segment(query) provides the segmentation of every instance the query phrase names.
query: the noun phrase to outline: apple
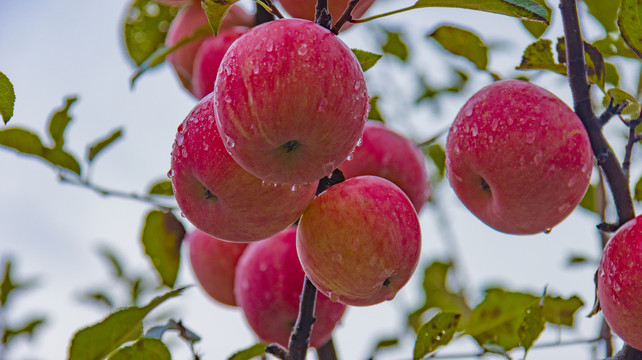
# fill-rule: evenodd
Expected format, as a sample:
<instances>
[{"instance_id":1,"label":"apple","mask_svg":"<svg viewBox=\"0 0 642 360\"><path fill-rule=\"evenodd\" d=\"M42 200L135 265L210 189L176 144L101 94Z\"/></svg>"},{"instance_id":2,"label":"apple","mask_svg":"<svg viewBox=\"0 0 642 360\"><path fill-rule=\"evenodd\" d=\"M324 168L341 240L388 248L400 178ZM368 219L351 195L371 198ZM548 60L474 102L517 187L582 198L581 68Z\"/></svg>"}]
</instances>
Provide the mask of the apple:
<instances>
[{"instance_id":1,"label":"apple","mask_svg":"<svg viewBox=\"0 0 642 360\"><path fill-rule=\"evenodd\" d=\"M362 70L354 54L339 38L328 30L310 21L297 19L281 19L262 24L251 29L231 45L221 63L214 87L214 106L219 130L232 157L247 171L264 180L276 183L298 184L311 183L329 174L340 165L353 150L362 134L369 108L369 99Z\"/></svg>"},{"instance_id":2,"label":"apple","mask_svg":"<svg viewBox=\"0 0 642 360\"><path fill-rule=\"evenodd\" d=\"M296 253L296 227L291 227L263 241L250 244L240 259L237 266L234 290L238 305L242 309L249 324L262 342L274 342L288 348L290 334L298 317L300 297L304 281L304 273ZM310 346L318 348L328 341L335 326L341 318L347 306L333 301L317 291L315 307L315 319L310 339Z\"/></svg>"},{"instance_id":3,"label":"apple","mask_svg":"<svg viewBox=\"0 0 642 360\"><path fill-rule=\"evenodd\" d=\"M209 21L199 1L194 2L189 2L188 5L181 9L170 25L165 41L166 46L170 47L174 45L185 38L193 36L197 30L209 27ZM181 83L188 91L192 92L192 82L194 62L197 52L207 37L203 36L175 50L167 56L167 60L173 67ZM236 4L230 7L227 13L222 20L219 31L223 31L236 26L252 26L254 21L253 16L249 14L240 6Z\"/></svg>"},{"instance_id":4,"label":"apple","mask_svg":"<svg viewBox=\"0 0 642 360\"><path fill-rule=\"evenodd\" d=\"M418 263L421 245L421 236L418 218L413 205L403 191L390 181L376 176L357 176L335 185L318 195L305 211L299 223L297 235L297 249L302 266L311 281L319 290L332 299L348 305L368 306L392 299L411 277Z\"/></svg>"},{"instance_id":5,"label":"apple","mask_svg":"<svg viewBox=\"0 0 642 360\"><path fill-rule=\"evenodd\" d=\"M431 192L429 178L423 153L410 139L400 135L386 127L383 123L375 121L368 121L365 127L361 144L357 146L351 156L339 166L346 179L362 175L374 175L390 180L402 189L412 202L418 213L425 202L429 199Z\"/></svg>"},{"instance_id":6,"label":"apple","mask_svg":"<svg viewBox=\"0 0 642 360\"><path fill-rule=\"evenodd\" d=\"M204 291L213 299L223 304L231 306L236 306L236 301L234 295L234 282L236 266L238 260L248 244L242 243L223 241L213 237L197 229L187 233L186 238L189 248L189 256L192 269L195 276Z\"/></svg>"},{"instance_id":7,"label":"apple","mask_svg":"<svg viewBox=\"0 0 642 360\"><path fill-rule=\"evenodd\" d=\"M285 11L293 17L314 21L316 9L316 0L279 0ZM328 8L334 23L338 20L344 12L350 0L328 0ZM361 0L352 12L352 17L356 19L360 18L370 7L374 2L374 0ZM352 23L347 22L342 28L344 30L352 26Z\"/></svg>"},{"instance_id":8,"label":"apple","mask_svg":"<svg viewBox=\"0 0 642 360\"><path fill-rule=\"evenodd\" d=\"M543 88L525 81L507 80L494 82L474 94L459 111L450 129L446 143L446 166L450 185L464 205L485 224L499 231L512 234L533 234L547 231L565 219L581 201L588 187L591 174L593 157L588 135L579 118L564 102Z\"/></svg>"},{"instance_id":9,"label":"apple","mask_svg":"<svg viewBox=\"0 0 642 360\"><path fill-rule=\"evenodd\" d=\"M212 91L214 87L214 83L219 66L224 55L231 44L248 29L244 27L234 27L220 32L217 36L212 36L208 38L202 43L195 56L193 68L192 88L191 92L196 98L201 99Z\"/></svg>"},{"instance_id":10,"label":"apple","mask_svg":"<svg viewBox=\"0 0 642 360\"><path fill-rule=\"evenodd\" d=\"M254 241L266 238L286 228L297 220L314 197L318 182L305 185L277 185L265 182L242 169L228 154L215 124L210 94L199 102L179 127L172 150L170 172L175 198L184 216L196 227L214 237L225 240L243 242Z\"/></svg>"},{"instance_id":11,"label":"apple","mask_svg":"<svg viewBox=\"0 0 642 360\"><path fill-rule=\"evenodd\" d=\"M597 281L597 290L599 302L604 316L614 333L621 337L629 345L642 351L642 303L640 299L642 295L642 217L638 216L624 224L615 233L604 248L598 271Z\"/></svg>"}]
</instances>

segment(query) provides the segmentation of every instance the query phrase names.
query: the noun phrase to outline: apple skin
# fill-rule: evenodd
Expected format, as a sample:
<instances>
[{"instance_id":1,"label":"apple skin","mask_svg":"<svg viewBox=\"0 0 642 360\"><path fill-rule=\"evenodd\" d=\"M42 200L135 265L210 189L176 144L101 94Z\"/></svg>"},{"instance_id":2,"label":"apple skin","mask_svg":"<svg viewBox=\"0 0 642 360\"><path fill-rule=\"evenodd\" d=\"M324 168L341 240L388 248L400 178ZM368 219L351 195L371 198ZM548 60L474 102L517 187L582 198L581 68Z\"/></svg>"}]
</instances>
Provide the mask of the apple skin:
<instances>
[{"instance_id":1,"label":"apple skin","mask_svg":"<svg viewBox=\"0 0 642 360\"><path fill-rule=\"evenodd\" d=\"M246 242L264 239L286 228L297 220L314 197L317 183L293 186L269 184L243 170L228 154L218 133L214 118L210 94L199 102L179 127L172 150L170 174L176 200L184 216L196 227L214 237L229 241Z\"/></svg>"},{"instance_id":2,"label":"apple skin","mask_svg":"<svg viewBox=\"0 0 642 360\"><path fill-rule=\"evenodd\" d=\"M368 306L392 299L411 277L417 265L420 254L421 238L419 222L413 205L401 189L388 180L374 176L359 176L347 180L331 187L317 196L304 213L299 223L297 235L297 250L304 270L313 284L322 292L334 300L353 306Z\"/></svg>"},{"instance_id":3,"label":"apple skin","mask_svg":"<svg viewBox=\"0 0 642 360\"><path fill-rule=\"evenodd\" d=\"M547 231L565 219L581 201L589 185L593 157L588 135L579 118L564 102L543 88L525 81L508 80L494 82L473 95L460 110L450 129L446 144L446 166L450 185L464 205L485 224L499 231L512 234L533 234Z\"/></svg>"},{"instance_id":4,"label":"apple skin","mask_svg":"<svg viewBox=\"0 0 642 360\"><path fill-rule=\"evenodd\" d=\"M234 27L221 32L216 36L212 36L208 38L202 43L195 56L193 68L192 88L191 92L197 99L201 99L213 91L216 75L222 59L230 45L248 29L244 27Z\"/></svg>"},{"instance_id":5,"label":"apple skin","mask_svg":"<svg viewBox=\"0 0 642 360\"><path fill-rule=\"evenodd\" d=\"M615 233L604 248L598 271L597 281L598 291L598 297L602 311L613 332L619 336L629 345L642 351L642 304L640 300L642 296L642 217L638 216L624 224Z\"/></svg>"},{"instance_id":6,"label":"apple skin","mask_svg":"<svg viewBox=\"0 0 642 360\"><path fill-rule=\"evenodd\" d=\"M192 36L198 29L210 26L207 17L199 1L191 2L180 10L172 22L165 40L166 46L170 47L177 43L184 38ZM202 37L191 42L174 51L167 56L167 60L173 67L181 83L186 90L192 92L192 82L194 62L197 52L207 37ZM254 21L253 16L249 14L240 6L236 4L231 6L221 22L219 31L223 31L237 26L252 26Z\"/></svg>"},{"instance_id":7,"label":"apple skin","mask_svg":"<svg viewBox=\"0 0 642 360\"><path fill-rule=\"evenodd\" d=\"M222 60L214 87L214 105L219 130L232 157L247 171L264 180L276 183L299 184L310 183L331 173L353 150L362 134L369 108L369 99L362 70L354 54L338 37L326 29L310 21L297 19L281 19L262 24L251 29L233 43Z\"/></svg>"},{"instance_id":8,"label":"apple skin","mask_svg":"<svg viewBox=\"0 0 642 360\"><path fill-rule=\"evenodd\" d=\"M316 0L279 0L285 11L293 17L314 21L316 6ZM328 0L328 8L332 17L333 23L339 19L345 10L350 0ZM356 19L360 18L368 10L375 0L361 0L352 12L352 17ZM348 22L343 25L342 30L345 30L353 25L352 23Z\"/></svg>"},{"instance_id":9,"label":"apple skin","mask_svg":"<svg viewBox=\"0 0 642 360\"><path fill-rule=\"evenodd\" d=\"M291 331L298 317L299 303L304 281L304 273L296 253L296 227L291 227L263 241L250 244L238 262L235 283L235 296L248 322L261 341L268 343L275 342L287 348ZM325 344L330 338L332 331L343 315L346 309L344 304L332 301L318 291L315 306L315 319L310 340L310 346L317 348Z\"/></svg>"},{"instance_id":10,"label":"apple skin","mask_svg":"<svg viewBox=\"0 0 642 360\"><path fill-rule=\"evenodd\" d=\"M425 161L425 157L419 148L409 139L387 128L383 123L375 121L367 121L362 138L362 144L356 147L350 160L344 161L339 167L346 179L363 175L375 175L391 181L401 188L411 201L418 213L431 194L430 181Z\"/></svg>"},{"instance_id":11,"label":"apple skin","mask_svg":"<svg viewBox=\"0 0 642 360\"><path fill-rule=\"evenodd\" d=\"M234 280L236 267L238 260L249 243L244 243L230 242L217 239L197 229L196 229L187 234L186 239L189 246L189 253L190 261L193 272L201 287L210 297L220 303L230 306L237 306L234 294Z\"/></svg>"}]
</instances>

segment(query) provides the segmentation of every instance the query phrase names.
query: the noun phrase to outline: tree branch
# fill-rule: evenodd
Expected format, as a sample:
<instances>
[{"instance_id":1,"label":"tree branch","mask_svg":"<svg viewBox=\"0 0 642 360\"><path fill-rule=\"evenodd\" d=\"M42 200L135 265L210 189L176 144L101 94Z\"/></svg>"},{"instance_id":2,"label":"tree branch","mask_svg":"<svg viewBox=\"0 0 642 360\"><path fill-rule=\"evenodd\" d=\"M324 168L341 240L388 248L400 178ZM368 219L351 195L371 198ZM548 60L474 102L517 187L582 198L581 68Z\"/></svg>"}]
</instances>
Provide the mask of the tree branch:
<instances>
[{"instance_id":1,"label":"tree branch","mask_svg":"<svg viewBox=\"0 0 642 360\"><path fill-rule=\"evenodd\" d=\"M352 20L352 12L359 2L359 0L350 0L344 12L337 22L334 25L331 30L334 34L338 34L342 26L347 22Z\"/></svg>"},{"instance_id":2,"label":"tree branch","mask_svg":"<svg viewBox=\"0 0 642 360\"><path fill-rule=\"evenodd\" d=\"M315 23L320 25L327 29L330 29L332 24L332 17L328 9L328 0L317 0L316 4L315 13Z\"/></svg>"},{"instance_id":3,"label":"tree branch","mask_svg":"<svg viewBox=\"0 0 642 360\"><path fill-rule=\"evenodd\" d=\"M304 282L300 304L299 315L294 330L291 335L289 343L289 360L304 360L308 349L310 336L313 324L316 320L314 314L317 292L316 288L306 276Z\"/></svg>"},{"instance_id":4,"label":"tree branch","mask_svg":"<svg viewBox=\"0 0 642 360\"><path fill-rule=\"evenodd\" d=\"M330 338L330 339L327 343L320 347L316 350L318 360L338 360L334 343L332 338Z\"/></svg>"}]
</instances>

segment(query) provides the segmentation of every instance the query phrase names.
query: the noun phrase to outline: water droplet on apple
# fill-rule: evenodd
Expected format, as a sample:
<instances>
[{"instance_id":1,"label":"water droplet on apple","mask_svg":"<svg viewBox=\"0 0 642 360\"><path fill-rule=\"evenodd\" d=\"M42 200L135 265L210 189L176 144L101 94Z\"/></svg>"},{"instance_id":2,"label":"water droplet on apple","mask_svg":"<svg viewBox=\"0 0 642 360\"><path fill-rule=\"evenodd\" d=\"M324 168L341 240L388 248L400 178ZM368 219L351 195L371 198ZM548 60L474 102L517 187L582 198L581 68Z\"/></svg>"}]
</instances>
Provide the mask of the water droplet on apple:
<instances>
[{"instance_id":1,"label":"water droplet on apple","mask_svg":"<svg viewBox=\"0 0 642 360\"><path fill-rule=\"evenodd\" d=\"M293 184L290 189L293 193L295 190L296 192L297 188L296 184Z\"/></svg>"},{"instance_id":2,"label":"water droplet on apple","mask_svg":"<svg viewBox=\"0 0 642 360\"><path fill-rule=\"evenodd\" d=\"M466 118L467 117L470 117L471 116L473 112L472 108L468 108L465 113Z\"/></svg>"},{"instance_id":3,"label":"water droplet on apple","mask_svg":"<svg viewBox=\"0 0 642 360\"><path fill-rule=\"evenodd\" d=\"M544 234L550 234L552 232L552 228L547 228L544 232Z\"/></svg>"},{"instance_id":4,"label":"water droplet on apple","mask_svg":"<svg viewBox=\"0 0 642 360\"><path fill-rule=\"evenodd\" d=\"M209 146L206 142L203 146L203 150L206 151L208 151L209 147Z\"/></svg>"},{"instance_id":5,"label":"water droplet on apple","mask_svg":"<svg viewBox=\"0 0 642 360\"><path fill-rule=\"evenodd\" d=\"M324 165L323 166L323 172L326 173L331 174L335 168L334 162L329 162Z\"/></svg>"},{"instance_id":6,"label":"water droplet on apple","mask_svg":"<svg viewBox=\"0 0 642 360\"><path fill-rule=\"evenodd\" d=\"M182 218L186 218L186 217L184 213L182 211L180 215Z\"/></svg>"},{"instance_id":7,"label":"water droplet on apple","mask_svg":"<svg viewBox=\"0 0 642 360\"><path fill-rule=\"evenodd\" d=\"M231 103L232 100L230 96L228 95L226 95L224 99L225 102L227 103Z\"/></svg>"},{"instance_id":8,"label":"water droplet on apple","mask_svg":"<svg viewBox=\"0 0 642 360\"><path fill-rule=\"evenodd\" d=\"M235 142L231 137L227 137L226 142L226 146L229 148L233 148L235 146Z\"/></svg>"},{"instance_id":9,"label":"water droplet on apple","mask_svg":"<svg viewBox=\"0 0 642 360\"><path fill-rule=\"evenodd\" d=\"M305 55L307 52L308 51L307 44L302 44L302 45L298 50L298 54L301 55Z\"/></svg>"},{"instance_id":10,"label":"water droplet on apple","mask_svg":"<svg viewBox=\"0 0 642 360\"><path fill-rule=\"evenodd\" d=\"M259 69L258 64L255 64L254 68L253 69L253 74L257 75L259 73Z\"/></svg>"},{"instance_id":11,"label":"water droplet on apple","mask_svg":"<svg viewBox=\"0 0 642 360\"><path fill-rule=\"evenodd\" d=\"M172 169L170 169L167 173L167 177L171 179L172 178L174 174L174 170Z\"/></svg>"},{"instance_id":12,"label":"water droplet on apple","mask_svg":"<svg viewBox=\"0 0 642 360\"><path fill-rule=\"evenodd\" d=\"M488 139L489 139L489 143L493 143L494 141L494 139L492 135L490 135Z\"/></svg>"},{"instance_id":13,"label":"water droplet on apple","mask_svg":"<svg viewBox=\"0 0 642 360\"><path fill-rule=\"evenodd\" d=\"M184 147L181 152L181 153L183 157L183 158L187 158L187 154L188 155L186 150Z\"/></svg>"},{"instance_id":14,"label":"water droplet on apple","mask_svg":"<svg viewBox=\"0 0 642 360\"><path fill-rule=\"evenodd\" d=\"M331 301L336 302L338 301L338 297L333 292L329 292L328 295L328 299L329 297Z\"/></svg>"},{"instance_id":15,"label":"water droplet on apple","mask_svg":"<svg viewBox=\"0 0 642 360\"><path fill-rule=\"evenodd\" d=\"M514 121L510 116L507 120L507 123L509 126L513 124L514 122Z\"/></svg>"},{"instance_id":16,"label":"water droplet on apple","mask_svg":"<svg viewBox=\"0 0 642 360\"><path fill-rule=\"evenodd\" d=\"M564 204L558 207L558 212L563 213L561 212L566 212L571 206L571 205L567 203L565 204Z\"/></svg>"},{"instance_id":17,"label":"water droplet on apple","mask_svg":"<svg viewBox=\"0 0 642 360\"><path fill-rule=\"evenodd\" d=\"M318 106L317 107L317 111L320 113L325 113L327 109L327 105L328 101L326 98L323 98L320 102Z\"/></svg>"},{"instance_id":18,"label":"water droplet on apple","mask_svg":"<svg viewBox=\"0 0 642 360\"><path fill-rule=\"evenodd\" d=\"M581 169L581 172L585 174L586 173L587 173L589 167L588 164L584 164Z\"/></svg>"},{"instance_id":19,"label":"water droplet on apple","mask_svg":"<svg viewBox=\"0 0 642 360\"><path fill-rule=\"evenodd\" d=\"M266 48L267 52L271 52L273 49L273 44L272 40L268 40L268 42Z\"/></svg>"},{"instance_id":20,"label":"water droplet on apple","mask_svg":"<svg viewBox=\"0 0 642 360\"><path fill-rule=\"evenodd\" d=\"M351 154L353 153L349 154L346 158L347 161L351 161L353 158L353 154Z\"/></svg>"},{"instance_id":21,"label":"water droplet on apple","mask_svg":"<svg viewBox=\"0 0 642 360\"><path fill-rule=\"evenodd\" d=\"M569 179L568 184L567 184L569 188L573 187L577 182L578 181L578 177L575 175L570 178L572 179Z\"/></svg>"},{"instance_id":22,"label":"water droplet on apple","mask_svg":"<svg viewBox=\"0 0 642 360\"><path fill-rule=\"evenodd\" d=\"M471 129L473 138L474 137L478 135L478 128L476 124L473 124L472 128Z\"/></svg>"},{"instance_id":23,"label":"water droplet on apple","mask_svg":"<svg viewBox=\"0 0 642 360\"><path fill-rule=\"evenodd\" d=\"M179 132L176 137L176 142L178 146L180 146L182 145L184 140L184 136L182 132Z\"/></svg>"},{"instance_id":24,"label":"water droplet on apple","mask_svg":"<svg viewBox=\"0 0 642 360\"><path fill-rule=\"evenodd\" d=\"M269 183L264 180L262 180L261 185L262 187L267 188L269 185Z\"/></svg>"},{"instance_id":25,"label":"water droplet on apple","mask_svg":"<svg viewBox=\"0 0 642 360\"><path fill-rule=\"evenodd\" d=\"M533 133L528 133L525 140L527 144L533 144L535 141L535 134Z\"/></svg>"},{"instance_id":26,"label":"water droplet on apple","mask_svg":"<svg viewBox=\"0 0 642 360\"><path fill-rule=\"evenodd\" d=\"M182 123L177 127L177 131L178 133L182 133L184 130L184 122Z\"/></svg>"},{"instance_id":27,"label":"water droplet on apple","mask_svg":"<svg viewBox=\"0 0 642 360\"><path fill-rule=\"evenodd\" d=\"M356 147L359 147L363 145L363 139L364 138L360 137L357 142L356 145Z\"/></svg>"},{"instance_id":28,"label":"water droplet on apple","mask_svg":"<svg viewBox=\"0 0 642 360\"><path fill-rule=\"evenodd\" d=\"M455 154L459 154L461 150L460 149L458 145L456 144L454 148L454 150Z\"/></svg>"},{"instance_id":29,"label":"water droplet on apple","mask_svg":"<svg viewBox=\"0 0 642 360\"><path fill-rule=\"evenodd\" d=\"M536 165L540 163L542 159L543 155L542 151L538 151L536 155L534 156L533 160Z\"/></svg>"},{"instance_id":30,"label":"water droplet on apple","mask_svg":"<svg viewBox=\"0 0 642 360\"><path fill-rule=\"evenodd\" d=\"M354 89L356 90L360 89L361 85L362 84L358 81L356 81L355 84Z\"/></svg>"},{"instance_id":31,"label":"water droplet on apple","mask_svg":"<svg viewBox=\"0 0 642 360\"><path fill-rule=\"evenodd\" d=\"M494 132L497 129L499 121L497 118L494 118L491 124L491 128Z\"/></svg>"}]
</instances>

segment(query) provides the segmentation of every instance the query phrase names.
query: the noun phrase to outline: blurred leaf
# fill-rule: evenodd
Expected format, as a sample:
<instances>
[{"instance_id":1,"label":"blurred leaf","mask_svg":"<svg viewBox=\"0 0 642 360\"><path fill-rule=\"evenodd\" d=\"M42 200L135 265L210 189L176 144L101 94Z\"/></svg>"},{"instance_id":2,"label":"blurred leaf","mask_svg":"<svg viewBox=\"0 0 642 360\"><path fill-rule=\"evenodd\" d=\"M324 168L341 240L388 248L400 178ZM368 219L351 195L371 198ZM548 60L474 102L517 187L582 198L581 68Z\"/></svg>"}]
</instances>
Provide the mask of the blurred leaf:
<instances>
[{"instance_id":1,"label":"blurred leaf","mask_svg":"<svg viewBox=\"0 0 642 360\"><path fill-rule=\"evenodd\" d=\"M634 59L638 59L636 54L627 46L622 36L618 32L617 36L613 35L608 35L602 39L597 40L592 43L603 55L605 57L620 56Z\"/></svg>"},{"instance_id":2,"label":"blurred leaf","mask_svg":"<svg viewBox=\"0 0 642 360\"><path fill-rule=\"evenodd\" d=\"M87 158L89 162L92 162L95 157L103 150L110 145L115 141L121 137L123 133L123 129L119 128L111 133L111 134L103 138L97 140L89 146L87 154Z\"/></svg>"},{"instance_id":3,"label":"blurred leaf","mask_svg":"<svg viewBox=\"0 0 642 360\"><path fill-rule=\"evenodd\" d=\"M429 310L435 308L445 311L461 313L466 319L471 310L462 294L451 291L447 285L447 276L452 264L436 261L425 268L424 272L423 287L425 297L425 301L423 305L408 316L408 324L417 331L421 324L421 318L424 313Z\"/></svg>"},{"instance_id":4,"label":"blurred leaf","mask_svg":"<svg viewBox=\"0 0 642 360\"><path fill-rule=\"evenodd\" d=\"M573 296L567 299L559 297L554 297L549 295L544 299L543 315L545 320L550 323L557 325L572 327L574 323L574 315L584 304L582 300L577 296Z\"/></svg>"},{"instance_id":5,"label":"blurred leaf","mask_svg":"<svg viewBox=\"0 0 642 360\"><path fill-rule=\"evenodd\" d=\"M642 177L640 177L636 183L635 185L634 192L634 199L637 201L642 201Z\"/></svg>"},{"instance_id":6,"label":"blurred leaf","mask_svg":"<svg viewBox=\"0 0 642 360\"><path fill-rule=\"evenodd\" d=\"M445 151L441 145L437 143L433 143L426 147L422 147L425 156L429 158L434 163L438 170L439 176L441 178L443 178L445 174Z\"/></svg>"},{"instance_id":7,"label":"blurred leaf","mask_svg":"<svg viewBox=\"0 0 642 360\"><path fill-rule=\"evenodd\" d=\"M249 360L254 358L265 354L265 350L266 346L265 344L258 343L245 349L238 352L229 357L228 360Z\"/></svg>"},{"instance_id":8,"label":"blurred leaf","mask_svg":"<svg viewBox=\"0 0 642 360\"><path fill-rule=\"evenodd\" d=\"M524 359L528 351L544 329L545 323L542 313L542 307L539 303L526 308L524 318L518 329L518 334L521 345L525 350Z\"/></svg>"},{"instance_id":9,"label":"blurred leaf","mask_svg":"<svg viewBox=\"0 0 642 360\"><path fill-rule=\"evenodd\" d=\"M80 295L80 300L90 302L97 305L104 306L110 310L114 308L114 303L109 296L109 295L101 291L89 291Z\"/></svg>"},{"instance_id":10,"label":"blurred leaf","mask_svg":"<svg viewBox=\"0 0 642 360\"><path fill-rule=\"evenodd\" d=\"M579 205L583 208L594 213L598 213L596 200L595 195L596 190L595 185L591 184L589 184L589 186L584 196Z\"/></svg>"},{"instance_id":11,"label":"blurred leaf","mask_svg":"<svg viewBox=\"0 0 642 360\"><path fill-rule=\"evenodd\" d=\"M378 102L379 96L372 96L370 99L370 110L368 115L368 119L382 122L386 123L385 122L378 108Z\"/></svg>"},{"instance_id":12,"label":"blurred leaf","mask_svg":"<svg viewBox=\"0 0 642 360\"><path fill-rule=\"evenodd\" d=\"M434 316L431 320L420 327L417 333L417 339L414 348L413 355L413 359L417 360L421 359L441 346L446 345L451 341L461 319L461 314L448 312L441 312Z\"/></svg>"},{"instance_id":13,"label":"blurred leaf","mask_svg":"<svg viewBox=\"0 0 642 360\"><path fill-rule=\"evenodd\" d=\"M608 62L605 62L605 77L606 83L608 83L614 86L619 86L620 77L619 74L617 67L613 64Z\"/></svg>"},{"instance_id":14,"label":"blurred leaf","mask_svg":"<svg viewBox=\"0 0 642 360\"><path fill-rule=\"evenodd\" d=\"M386 42L381 48L384 53L393 55L405 62L409 56L408 49L406 44L401 37L403 33L385 30L386 36Z\"/></svg>"},{"instance_id":15,"label":"blurred leaf","mask_svg":"<svg viewBox=\"0 0 642 360\"><path fill-rule=\"evenodd\" d=\"M232 5L239 0L201 0L202 6L206 14L211 28L215 35L217 35L219 30L220 24L224 16Z\"/></svg>"},{"instance_id":16,"label":"blurred leaf","mask_svg":"<svg viewBox=\"0 0 642 360\"><path fill-rule=\"evenodd\" d=\"M76 159L70 154L60 149L53 149L45 147L40 140L39 136L27 130L20 128L8 128L4 129L0 129L0 146L4 146L12 149L24 154L37 156L55 166L58 166L72 171L77 174L80 174L80 166Z\"/></svg>"},{"instance_id":17,"label":"blurred leaf","mask_svg":"<svg viewBox=\"0 0 642 360\"><path fill-rule=\"evenodd\" d=\"M627 115L630 119L634 119L638 117L640 113L640 104L636 98L632 95L623 90L616 88L612 88L608 90L606 95L603 99L603 106L608 106L612 97L614 105L627 103L628 104L622 111L622 115Z\"/></svg>"},{"instance_id":18,"label":"blurred leaf","mask_svg":"<svg viewBox=\"0 0 642 360\"><path fill-rule=\"evenodd\" d=\"M591 44L584 41L585 58L587 69L588 79L594 84L598 85L605 92L605 65L604 58L600 51ZM557 45L558 58L560 63L566 63L565 41L563 37L559 37Z\"/></svg>"},{"instance_id":19,"label":"blurred leaf","mask_svg":"<svg viewBox=\"0 0 642 360\"><path fill-rule=\"evenodd\" d=\"M620 4L620 0L611 0L607 1L603 0L583 0L586 5L587 5L588 11L604 28L606 32L613 32L618 30L617 26L616 21L618 10Z\"/></svg>"},{"instance_id":20,"label":"blurred leaf","mask_svg":"<svg viewBox=\"0 0 642 360\"><path fill-rule=\"evenodd\" d=\"M444 49L455 55L462 56L471 62L480 70L486 70L488 62L488 48L477 34L471 31L464 29L448 25L441 25L435 29L432 33L428 34L427 37L435 39Z\"/></svg>"},{"instance_id":21,"label":"blurred leaf","mask_svg":"<svg viewBox=\"0 0 642 360\"><path fill-rule=\"evenodd\" d=\"M49 124L49 134L54 143L53 149L62 149L64 142L64 132L68 124L72 119L69 113L70 108L73 103L77 100L77 97L69 97L65 99L66 104L60 109L55 112L50 119Z\"/></svg>"},{"instance_id":22,"label":"blurred leaf","mask_svg":"<svg viewBox=\"0 0 642 360\"><path fill-rule=\"evenodd\" d=\"M536 0L482 0L472 1L450 0L419 0L410 8L435 7L449 7L470 9L494 13L516 17L521 19L525 19L550 23L551 14Z\"/></svg>"},{"instance_id":23,"label":"blurred leaf","mask_svg":"<svg viewBox=\"0 0 642 360\"><path fill-rule=\"evenodd\" d=\"M111 249L106 246L101 246L98 250L99 254L106 260L108 264L114 272L114 276L120 279L125 278L122 262L118 257L115 252L115 251Z\"/></svg>"},{"instance_id":24,"label":"blurred leaf","mask_svg":"<svg viewBox=\"0 0 642 360\"><path fill-rule=\"evenodd\" d=\"M143 307L132 306L118 311L109 315L105 319L98 323L82 329L76 332L70 344L68 360L98 360L106 358L110 353L118 348L126 342L138 339L142 333L142 322L149 312L163 302L170 298L180 295L184 288L180 288L169 292L161 296L155 298L147 305Z\"/></svg>"},{"instance_id":25,"label":"blurred leaf","mask_svg":"<svg viewBox=\"0 0 642 360\"><path fill-rule=\"evenodd\" d=\"M195 333L188 329L183 325L181 321L177 322L170 318L165 325L153 327L146 332L145 336L153 338L161 339L164 333L169 330L175 330L179 332L180 337L193 344L201 340L201 338Z\"/></svg>"},{"instance_id":26,"label":"blurred leaf","mask_svg":"<svg viewBox=\"0 0 642 360\"><path fill-rule=\"evenodd\" d=\"M124 20L123 34L126 49L129 56L136 66L139 66L157 50L164 45L166 36L171 22L178 12L178 8L165 5L149 0L134 0L131 4Z\"/></svg>"},{"instance_id":27,"label":"blurred leaf","mask_svg":"<svg viewBox=\"0 0 642 360\"><path fill-rule=\"evenodd\" d=\"M624 40L629 47L635 52L638 57L642 59L642 24L640 23L639 8L639 4L637 0L621 0L620 8L617 20L617 24Z\"/></svg>"},{"instance_id":28,"label":"blurred leaf","mask_svg":"<svg viewBox=\"0 0 642 360\"><path fill-rule=\"evenodd\" d=\"M147 192L151 195L174 196L173 191L171 180L162 180L153 184Z\"/></svg>"},{"instance_id":29,"label":"blurred leaf","mask_svg":"<svg viewBox=\"0 0 642 360\"><path fill-rule=\"evenodd\" d=\"M46 319L42 317L30 319L24 324L16 328L4 328L2 335L2 344L9 344L15 337L23 335L27 336L29 338L33 338L35 330L45 323Z\"/></svg>"},{"instance_id":30,"label":"blurred leaf","mask_svg":"<svg viewBox=\"0 0 642 360\"><path fill-rule=\"evenodd\" d=\"M160 276L163 284L171 288L173 287L177 276L180 263L180 252L181 244L186 232L184 227L180 221L170 212L165 212L157 210L152 210L147 214L141 238L145 253L150 259L154 267Z\"/></svg>"},{"instance_id":31,"label":"blurred leaf","mask_svg":"<svg viewBox=\"0 0 642 360\"><path fill-rule=\"evenodd\" d=\"M382 56L382 55L369 52L363 50L355 49L351 49L355 55L361 67L364 72L366 71L376 64Z\"/></svg>"},{"instance_id":32,"label":"blurred leaf","mask_svg":"<svg viewBox=\"0 0 642 360\"><path fill-rule=\"evenodd\" d=\"M15 290L21 288L21 285L13 282L12 275L12 269L13 263L11 259L4 259L4 271L0 285L0 306L5 307L10 294Z\"/></svg>"},{"instance_id":33,"label":"blurred leaf","mask_svg":"<svg viewBox=\"0 0 642 360\"><path fill-rule=\"evenodd\" d=\"M13 115L15 100L16 98L13 85L9 79L4 73L0 72L0 116L2 116L3 121L6 125Z\"/></svg>"},{"instance_id":34,"label":"blurred leaf","mask_svg":"<svg viewBox=\"0 0 642 360\"><path fill-rule=\"evenodd\" d=\"M133 344L119 349L107 358L110 360L171 360L171 355L165 344L160 339L141 337Z\"/></svg>"},{"instance_id":35,"label":"blurred leaf","mask_svg":"<svg viewBox=\"0 0 642 360\"><path fill-rule=\"evenodd\" d=\"M540 38L543 34L548 28L550 22L548 23L541 22L537 21L523 20L521 22L527 31L536 38ZM552 14L552 9L548 5L545 0L535 0L540 5L546 9L548 15L547 18L549 22Z\"/></svg>"},{"instance_id":36,"label":"blurred leaf","mask_svg":"<svg viewBox=\"0 0 642 360\"><path fill-rule=\"evenodd\" d=\"M61 167L80 175L81 171L80 165L73 155L67 152L60 149L45 149L45 152L43 158L53 165Z\"/></svg>"}]
</instances>

